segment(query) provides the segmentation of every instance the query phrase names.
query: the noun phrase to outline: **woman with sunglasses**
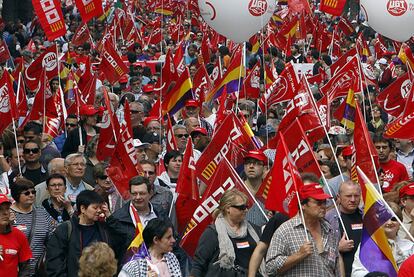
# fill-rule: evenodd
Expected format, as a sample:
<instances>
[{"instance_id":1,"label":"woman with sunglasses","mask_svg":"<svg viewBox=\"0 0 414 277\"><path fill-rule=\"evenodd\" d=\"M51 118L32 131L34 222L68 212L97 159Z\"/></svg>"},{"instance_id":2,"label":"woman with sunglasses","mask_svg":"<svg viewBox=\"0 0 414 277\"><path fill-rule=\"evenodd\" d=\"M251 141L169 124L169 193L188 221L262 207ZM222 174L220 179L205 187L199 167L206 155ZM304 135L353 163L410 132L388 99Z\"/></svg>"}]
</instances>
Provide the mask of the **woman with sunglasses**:
<instances>
[{"instance_id":1,"label":"woman with sunglasses","mask_svg":"<svg viewBox=\"0 0 414 277\"><path fill-rule=\"evenodd\" d=\"M414 254L414 244L411 240L404 239L398 236L398 232L400 227L400 224L395 217L393 217L385 222L382 226L389 244L395 261L398 267L409 257ZM369 273L368 269L364 267L359 257L360 249L360 245L355 254L354 261L352 267L352 272L351 276L356 277L362 277ZM387 202L393 211L396 216L402 221L403 219L402 212L400 208L396 203L392 202ZM378 268L377 271L381 271L381 268Z\"/></svg>"},{"instance_id":2,"label":"woman with sunglasses","mask_svg":"<svg viewBox=\"0 0 414 277\"><path fill-rule=\"evenodd\" d=\"M24 233L28 239L33 255L33 259L30 260L30 275L32 276L35 272L35 266L45 251L47 241L53 230L51 218L44 208L35 208L34 205L36 192L34 183L26 178L17 178L10 186L12 198L16 201L11 206L11 210L15 216L14 226Z\"/></svg>"},{"instance_id":3,"label":"woman with sunglasses","mask_svg":"<svg viewBox=\"0 0 414 277\"><path fill-rule=\"evenodd\" d=\"M110 212L112 213L119 209L123 206L124 202L121 196L115 187L112 181L107 174L106 171L109 165L106 163L97 163L93 169L93 173L95 180L95 184L94 191L98 193L104 199L108 206Z\"/></svg>"},{"instance_id":4,"label":"woman with sunglasses","mask_svg":"<svg viewBox=\"0 0 414 277\"><path fill-rule=\"evenodd\" d=\"M213 213L214 223L209 226L203 233L199 241L195 254L192 267L191 276L195 277L208 276L219 276L223 277L232 276L246 276L250 258L259 240L260 229L252 226L246 219L246 215L248 211L248 199L245 194L234 188L225 192L221 198L218 208ZM264 264L262 263L259 271L264 273ZM257 276L261 276L259 272Z\"/></svg>"}]
</instances>

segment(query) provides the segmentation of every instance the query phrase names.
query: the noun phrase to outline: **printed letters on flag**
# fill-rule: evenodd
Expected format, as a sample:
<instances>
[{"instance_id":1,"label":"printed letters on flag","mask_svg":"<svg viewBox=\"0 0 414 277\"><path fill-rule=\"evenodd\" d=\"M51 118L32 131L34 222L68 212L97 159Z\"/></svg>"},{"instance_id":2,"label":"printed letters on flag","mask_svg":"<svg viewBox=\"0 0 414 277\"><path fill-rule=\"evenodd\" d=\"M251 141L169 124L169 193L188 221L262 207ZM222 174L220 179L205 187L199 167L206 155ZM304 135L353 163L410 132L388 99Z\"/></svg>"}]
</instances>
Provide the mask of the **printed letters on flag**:
<instances>
[{"instance_id":1,"label":"printed letters on flag","mask_svg":"<svg viewBox=\"0 0 414 277\"><path fill-rule=\"evenodd\" d=\"M49 41L53 41L55 39L65 35L66 33L66 29L63 14L61 8L61 1L57 0L32 0L33 8L39 19L39 21Z\"/></svg>"},{"instance_id":2,"label":"printed letters on flag","mask_svg":"<svg viewBox=\"0 0 414 277\"><path fill-rule=\"evenodd\" d=\"M229 161L230 160L236 169L243 164L243 156L250 150L257 150L256 145L243 127L240 121L232 111L223 121L210 142L198 160L196 165L197 177L206 184L209 184L213 175L217 168L219 163L225 155Z\"/></svg>"},{"instance_id":3,"label":"printed letters on flag","mask_svg":"<svg viewBox=\"0 0 414 277\"><path fill-rule=\"evenodd\" d=\"M339 16L341 15L345 5L346 1L347 0L321 0L320 3L319 10L330 14L334 16Z\"/></svg>"},{"instance_id":4,"label":"printed letters on flag","mask_svg":"<svg viewBox=\"0 0 414 277\"><path fill-rule=\"evenodd\" d=\"M3 130L11 123L13 119L17 119L18 115L15 96L10 76L7 70L5 70L1 79L0 80L0 118L1 116L0 125L0 133L3 133Z\"/></svg>"},{"instance_id":5,"label":"printed letters on flag","mask_svg":"<svg viewBox=\"0 0 414 277\"><path fill-rule=\"evenodd\" d=\"M303 184L293 159L286 145L283 134L279 133L280 140L276 152L277 153L271 173L272 177L272 182L269 189L267 200L265 204L266 209L274 211L278 211L291 217L295 216L298 210L298 203L296 195L299 189Z\"/></svg>"},{"instance_id":6,"label":"printed letters on flag","mask_svg":"<svg viewBox=\"0 0 414 277\"><path fill-rule=\"evenodd\" d=\"M112 84L116 82L124 75L128 72L128 68L123 62L119 55L115 50L111 43L107 42L104 45L102 52L102 59L101 63L99 67L101 72L103 72L108 81Z\"/></svg>"},{"instance_id":7,"label":"printed letters on flag","mask_svg":"<svg viewBox=\"0 0 414 277\"><path fill-rule=\"evenodd\" d=\"M408 95L411 89L412 83L409 78L408 73L406 73L393 82L382 91L379 94L377 98L378 103L385 112L395 117L399 117L404 110L405 104L407 100Z\"/></svg>"},{"instance_id":8,"label":"printed letters on flag","mask_svg":"<svg viewBox=\"0 0 414 277\"><path fill-rule=\"evenodd\" d=\"M103 14L102 1L100 0L75 0L75 2L81 16L83 22L86 23L91 19L94 17L97 17Z\"/></svg>"},{"instance_id":9,"label":"printed letters on flag","mask_svg":"<svg viewBox=\"0 0 414 277\"><path fill-rule=\"evenodd\" d=\"M173 131L173 129L170 117L171 116L167 115L167 122L166 137L167 141L166 142L166 151L169 152L174 150L178 150L177 144Z\"/></svg>"},{"instance_id":10,"label":"printed letters on flag","mask_svg":"<svg viewBox=\"0 0 414 277\"><path fill-rule=\"evenodd\" d=\"M226 158L225 158L220 161L209 186L208 186L201 199L198 206L194 212L186 228L182 239L179 245L186 251L188 255L193 256L198 244L200 237L207 226L211 223L212 219L211 215L214 210L218 207L220 198L221 198L225 191L235 188L245 193L248 197L248 204L251 206L254 201L237 173Z\"/></svg>"},{"instance_id":11,"label":"printed letters on flag","mask_svg":"<svg viewBox=\"0 0 414 277\"><path fill-rule=\"evenodd\" d=\"M50 80L54 77L58 76L58 61L56 43L46 49L43 53L26 68L25 73L25 78L28 89L34 91L37 87L39 83L40 76L43 68L45 69L47 78Z\"/></svg>"}]
</instances>

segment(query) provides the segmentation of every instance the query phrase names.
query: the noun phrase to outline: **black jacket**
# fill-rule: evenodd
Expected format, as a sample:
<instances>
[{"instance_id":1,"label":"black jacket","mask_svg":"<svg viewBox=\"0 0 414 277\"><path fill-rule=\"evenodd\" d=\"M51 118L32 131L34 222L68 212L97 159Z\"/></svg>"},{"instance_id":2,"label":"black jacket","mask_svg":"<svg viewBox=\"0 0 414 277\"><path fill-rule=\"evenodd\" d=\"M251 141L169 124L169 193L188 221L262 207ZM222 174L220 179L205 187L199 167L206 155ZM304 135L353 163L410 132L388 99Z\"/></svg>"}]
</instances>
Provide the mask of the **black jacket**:
<instances>
[{"instance_id":1,"label":"black jacket","mask_svg":"<svg viewBox=\"0 0 414 277\"><path fill-rule=\"evenodd\" d=\"M82 138L83 144L87 146L87 135L85 129L81 127L77 127L71 131L67 134L67 137L63 146L61 155L64 158L70 154L79 152L78 151L78 146L80 145L79 128L81 128Z\"/></svg>"},{"instance_id":2,"label":"black jacket","mask_svg":"<svg viewBox=\"0 0 414 277\"><path fill-rule=\"evenodd\" d=\"M46 270L49 277L78 277L79 265L79 261L82 251L80 230L79 227L79 219L77 216L73 216L70 221L71 223L71 234L68 236L69 226L68 222L60 224L52 235L47 245L46 260ZM109 238L109 234L104 223L96 222L102 241L111 245Z\"/></svg>"}]
</instances>

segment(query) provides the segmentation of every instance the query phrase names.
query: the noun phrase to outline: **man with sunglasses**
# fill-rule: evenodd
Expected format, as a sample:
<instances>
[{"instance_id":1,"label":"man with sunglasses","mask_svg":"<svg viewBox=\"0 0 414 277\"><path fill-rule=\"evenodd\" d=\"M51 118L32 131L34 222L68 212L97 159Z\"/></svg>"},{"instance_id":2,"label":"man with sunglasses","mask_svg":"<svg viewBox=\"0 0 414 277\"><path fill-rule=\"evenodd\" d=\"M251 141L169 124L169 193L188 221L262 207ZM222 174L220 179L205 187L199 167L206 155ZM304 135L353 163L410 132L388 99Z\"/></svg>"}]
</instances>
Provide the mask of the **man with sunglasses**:
<instances>
[{"instance_id":1,"label":"man with sunglasses","mask_svg":"<svg viewBox=\"0 0 414 277\"><path fill-rule=\"evenodd\" d=\"M179 125L179 124L173 126L173 132L176 139L178 151L183 154L186 148L187 142L189 135L185 126L183 125Z\"/></svg>"},{"instance_id":2,"label":"man with sunglasses","mask_svg":"<svg viewBox=\"0 0 414 277\"><path fill-rule=\"evenodd\" d=\"M4 150L3 146L0 146L0 169L3 173L0 176L0 193L10 196L9 177L13 172L13 171L18 170L19 163L18 160L20 157L20 161L21 165L24 165L23 151L20 147L20 155L17 154L17 149L13 148L9 150L4 151Z\"/></svg>"},{"instance_id":3,"label":"man with sunglasses","mask_svg":"<svg viewBox=\"0 0 414 277\"><path fill-rule=\"evenodd\" d=\"M48 176L46 169L42 165L40 161L41 154L41 150L40 143L36 141L26 141L23 146L23 156L25 163L21 169L22 176L30 180L36 185L46 180ZM9 182L13 182L16 176L20 174L19 170L14 170L12 174L9 177Z\"/></svg>"},{"instance_id":4,"label":"man with sunglasses","mask_svg":"<svg viewBox=\"0 0 414 277\"><path fill-rule=\"evenodd\" d=\"M77 127L78 127L78 119L76 115L74 114L69 114L67 118L66 117L65 128L65 132L64 132L53 140L56 145L56 146L60 153L61 152L66 139L67 135L69 132Z\"/></svg>"},{"instance_id":5,"label":"man with sunglasses","mask_svg":"<svg viewBox=\"0 0 414 277\"><path fill-rule=\"evenodd\" d=\"M330 224L324 219L326 212L326 200L332 197L323 191L322 187L317 182L302 186L299 190L300 205L303 212L303 218L300 212L294 217L282 224L276 231L271 241L266 259L266 272L270 275L282 275L288 277L300 276L304 277L309 276L322 276L326 277L340 276L339 267L339 259L338 244L339 240L335 235Z\"/></svg>"}]
</instances>

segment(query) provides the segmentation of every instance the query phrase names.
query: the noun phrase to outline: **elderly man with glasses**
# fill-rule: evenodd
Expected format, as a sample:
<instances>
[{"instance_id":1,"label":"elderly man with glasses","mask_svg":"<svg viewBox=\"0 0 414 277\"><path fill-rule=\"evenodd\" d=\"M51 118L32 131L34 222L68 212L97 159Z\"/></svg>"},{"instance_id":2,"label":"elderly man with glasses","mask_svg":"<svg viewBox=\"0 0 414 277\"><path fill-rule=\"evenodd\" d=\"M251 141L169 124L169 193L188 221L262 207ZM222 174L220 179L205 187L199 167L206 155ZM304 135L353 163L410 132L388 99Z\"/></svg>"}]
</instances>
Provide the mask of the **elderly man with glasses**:
<instances>
[{"instance_id":1,"label":"elderly man with glasses","mask_svg":"<svg viewBox=\"0 0 414 277\"><path fill-rule=\"evenodd\" d=\"M64 163L66 174L66 186L67 188L65 194L65 198L70 198L68 199L75 204L76 198L81 191L86 190L93 190L93 187L82 180L85 173L86 165L86 160L84 156L79 153L74 153L76 154L71 154L66 157Z\"/></svg>"}]
</instances>

